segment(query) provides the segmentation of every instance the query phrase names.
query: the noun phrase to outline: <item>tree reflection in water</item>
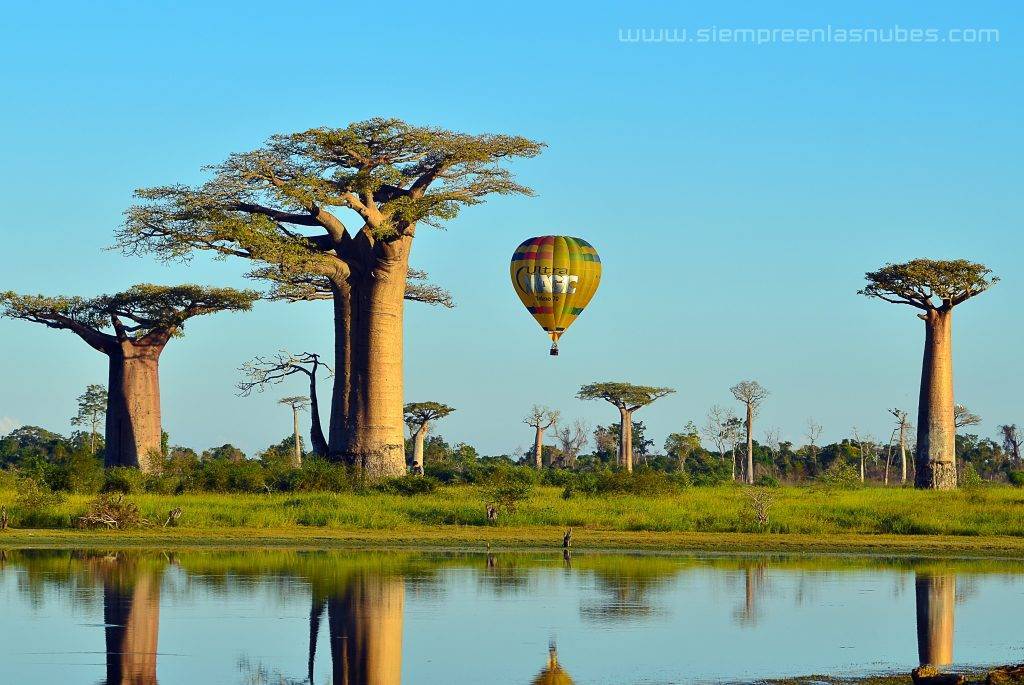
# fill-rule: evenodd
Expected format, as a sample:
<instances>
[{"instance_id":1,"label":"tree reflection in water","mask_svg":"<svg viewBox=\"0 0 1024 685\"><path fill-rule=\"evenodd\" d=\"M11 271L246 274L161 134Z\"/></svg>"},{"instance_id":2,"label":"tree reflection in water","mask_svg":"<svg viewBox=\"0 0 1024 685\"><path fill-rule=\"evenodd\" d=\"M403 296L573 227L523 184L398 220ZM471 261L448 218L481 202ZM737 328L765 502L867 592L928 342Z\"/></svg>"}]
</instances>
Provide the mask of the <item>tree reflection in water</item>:
<instances>
[{"instance_id":1,"label":"tree reflection in water","mask_svg":"<svg viewBox=\"0 0 1024 685\"><path fill-rule=\"evenodd\" d=\"M951 573L918 572L915 579L917 627L919 661L922 666L945 666L953 663L954 619L954 608L956 600L956 575Z\"/></svg>"}]
</instances>

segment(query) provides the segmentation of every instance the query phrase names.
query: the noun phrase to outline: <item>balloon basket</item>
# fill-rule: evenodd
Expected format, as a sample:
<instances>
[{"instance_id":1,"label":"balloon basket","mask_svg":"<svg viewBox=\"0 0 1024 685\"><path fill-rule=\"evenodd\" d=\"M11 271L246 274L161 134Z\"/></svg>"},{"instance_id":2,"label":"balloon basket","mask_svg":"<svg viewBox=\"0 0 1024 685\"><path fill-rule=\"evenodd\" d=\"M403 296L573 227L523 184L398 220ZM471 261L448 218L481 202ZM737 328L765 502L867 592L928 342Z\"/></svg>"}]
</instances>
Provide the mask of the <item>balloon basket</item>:
<instances>
[{"instance_id":1,"label":"balloon basket","mask_svg":"<svg viewBox=\"0 0 1024 685\"><path fill-rule=\"evenodd\" d=\"M551 357L552 356L558 356L559 354L559 350L557 344L558 343L553 343L549 353Z\"/></svg>"}]
</instances>

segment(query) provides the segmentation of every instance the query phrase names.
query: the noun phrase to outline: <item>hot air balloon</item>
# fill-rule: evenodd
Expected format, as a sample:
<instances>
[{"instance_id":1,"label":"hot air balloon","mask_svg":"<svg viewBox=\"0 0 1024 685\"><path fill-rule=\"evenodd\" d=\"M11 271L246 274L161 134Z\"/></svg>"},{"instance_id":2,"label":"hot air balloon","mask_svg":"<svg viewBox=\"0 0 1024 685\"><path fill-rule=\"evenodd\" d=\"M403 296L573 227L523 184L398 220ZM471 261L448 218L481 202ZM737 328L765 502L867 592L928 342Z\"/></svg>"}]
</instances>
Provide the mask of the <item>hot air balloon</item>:
<instances>
[{"instance_id":1,"label":"hot air balloon","mask_svg":"<svg viewBox=\"0 0 1024 685\"><path fill-rule=\"evenodd\" d=\"M513 285L522 302L552 340L550 355L558 355L558 340L576 319L590 301L598 287L601 273L601 264L595 248L585 240L568 236L542 236L529 239L520 244L512 256L510 272Z\"/></svg>"}]
</instances>

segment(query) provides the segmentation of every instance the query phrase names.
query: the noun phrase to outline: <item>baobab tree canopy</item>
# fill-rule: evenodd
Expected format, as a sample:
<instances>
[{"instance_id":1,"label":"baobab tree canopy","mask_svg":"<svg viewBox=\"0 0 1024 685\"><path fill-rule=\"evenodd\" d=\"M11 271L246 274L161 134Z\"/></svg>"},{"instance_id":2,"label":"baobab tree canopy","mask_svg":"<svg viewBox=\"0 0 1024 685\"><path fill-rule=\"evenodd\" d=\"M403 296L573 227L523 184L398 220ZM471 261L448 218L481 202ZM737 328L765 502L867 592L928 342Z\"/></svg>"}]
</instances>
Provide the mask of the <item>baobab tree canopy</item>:
<instances>
[{"instance_id":1,"label":"baobab tree canopy","mask_svg":"<svg viewBox=\"0 0 1024 685\"><path fill-rule=\"evenodd\" d=\"M455 217L463 207L480 203L487 195L531 194L502 164L516 157L535 157L544 146L522 137L497 134L470 135L432 127L413 126L399 120L376 118L340 128L317 128L297 133L272 136L260 149L233 155L213 168L214 177L198 187L171 185L137 190L141 203L129 209L118 241L127 252L151 252L165 259L184 258L197 249L254 260L258 265L251 275L277 283L273 296L285 299L314 299L329 292L334 305L335 334L334 387L328 440L330 456L357 465L370 478L404 474L403 425L403 302L409 293L409 256L418 223L438 225ZM354 215L358 229L350 232L339 209ZM428 299L439 294L427 289Z\"/></svg>"},{"instance_id":2,"label":"baobab tree canopy","mask_svg":"<svg viewBox=\"0 0 1024 685\"><path fill-rule=\"evenodd\" d=\"M445 417L454 412L455 408L442 403L430 401L428 402L418 402L406 404L404 408L404 414L406 422L412 431L431 421Z\"/></svg>"},{"instance_id":3,"label":"baobab tree canopy","mask_svg":"<svg viewBox=\"0 0 1024 685\"><path fill-rule=\"evenodd\" d=\"M120 293L90 298L15 294L10 292L0 294L0 315L41 323L51 328L70 330L95 349L107 355L109 360L105 430L105 462L107 466L136 466L148 471L157 469L161 432L158 362L160 355L170 338L182 335L186 321L193 317L223 311L247 311L260 296L256 291L205 287L194 285L166 286L141 284Z\"/></svg>"},{"instance_id":4,"label":"baobab tree canopy","mask_svg":"<svg viewBox=\"0 0 1024 685\"><path fill-rule=\"evenodd\" d=\"M589 400L602 399L612 404L620 411L619 464L629 472L633 469L632 413L666 395L676 392L672 388L652 386L644 386L621 382L599 382L583 386L577 393L578 399Z\"/></svg>"},{"instance_id":5,"label":"baobab tree canopy","mask_svg":"<svg viewBox=\"0 0 1024 685\"><path fill-rule=\"evenodd\" d=\"M915 484L918 488L951 489L956 487L955 444L956 424L953 385L952 348L952 314L954 307L985 291L999 280L987 266L965 260L936 260L919 259L901 264L890 264L876 271L865 273L868 284L859 293L891 303L909 305L922 311L917 315L924 321L926 333L918 408Z\"/></svg>"}]
</instances>

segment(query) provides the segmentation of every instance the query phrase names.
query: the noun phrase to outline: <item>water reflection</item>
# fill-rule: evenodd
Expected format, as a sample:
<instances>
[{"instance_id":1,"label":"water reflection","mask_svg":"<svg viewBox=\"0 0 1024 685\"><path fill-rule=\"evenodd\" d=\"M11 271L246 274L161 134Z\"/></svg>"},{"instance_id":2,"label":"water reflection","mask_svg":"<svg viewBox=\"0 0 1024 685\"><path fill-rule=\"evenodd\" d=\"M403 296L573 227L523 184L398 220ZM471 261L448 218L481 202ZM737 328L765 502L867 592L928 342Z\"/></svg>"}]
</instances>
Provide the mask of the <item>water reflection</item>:
<instances>
[{"instance_id":1,"label":"water reflection","mask_svg":"<svg viewBox=\"0 0 1024 685\"><path fill-rule=\"evenodd\" d=\"M888 669L905 672L917 664L947 667L953 664L954 607L969 613L973 602L992 598L1011 615L1022 597L1021 566L989 561L967 566L898 560L640 557L589 555L432 555L377 553L181 553L172 557L153 553L9 552L1 561L0 633L9 636L0 648L0 682L97 682L100 674L87 679L42 677L37 638L19 632L41 614L62 617L67 600L84 616L103 617L102 627L90 618L71 623L105 639L105 682L109 685L136 685L185 682L191 685L242 678L247 683L332 683L336 685L386 685L463 682L482 680L491 683L573 683L551 643L546 666L537 673L538 636L557 636L580 682L678 682L689 679L742 681L823 672L846 676ZM1020 660L1004 646L1020 639L1013 628L993 629L990 603L982 621L961 618L973 664ZM74 638L62 654L87 654L89 638ZM280 603L264 620L253 614L255 606ZM914 597L888 591L914 580ZM220 663L233 664L233 674L206 672ZM182 610L193 605L204 609L183 622ZM682 656L673 643L700 645ZM184 679L191 658L199 675ZM970 594L957 592L958 581L973 589ZM13 662L19 669L12 678L4 670ZM170 610L169 634L160 624ZM874 637L892 625L898 633ZM167 660L157 659L162 639ZM918 659L912 658L915 627Z\"/></svg>"},{"instance_id":2,"label":"water reflection","mask_svg":"<svg viewBox=\"0 0 1024 685\"><path fill-rule=\"evenodd\" d=\"M915 574L918 652L920 665L945 666L953 664L954 620L954 607L956 600L956 575L952 573L939 573L926 572Z\"/></svg>"}]
</instances>

